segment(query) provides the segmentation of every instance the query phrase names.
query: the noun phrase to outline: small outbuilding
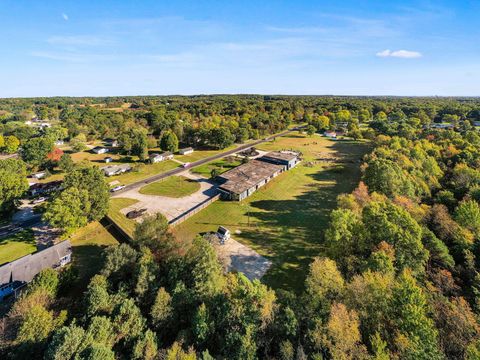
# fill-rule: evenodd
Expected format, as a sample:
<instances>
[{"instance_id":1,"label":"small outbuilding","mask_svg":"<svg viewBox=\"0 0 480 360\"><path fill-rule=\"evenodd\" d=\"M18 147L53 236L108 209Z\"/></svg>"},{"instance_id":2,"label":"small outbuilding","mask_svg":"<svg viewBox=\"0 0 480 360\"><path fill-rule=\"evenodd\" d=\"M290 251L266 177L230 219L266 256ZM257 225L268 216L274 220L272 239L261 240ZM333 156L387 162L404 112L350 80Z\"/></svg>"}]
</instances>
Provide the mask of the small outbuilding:
<instances>
[{"instance_id":1,"label":"small outbuilding","mask_svg":"<svg viewBox=\"0 0 480 360\"><path fill-rule=\"evenodd\" d=\"M104 157L104 162L107 163L109 163L113 161L113 158L111 157L106 157L105 159Z\"/></svg>"},{"instance_id":2,"label":"small outbuilding","mask_svg":"<svg viewBox=\"0 0 480 360\"><path fill-rule=\"evenodd\" d=\"M179 154L183 155L187 155L193 153L194 151L195 150L191 147L187 147L185 148L179 149Z\"/></svg>"}]
</instances>

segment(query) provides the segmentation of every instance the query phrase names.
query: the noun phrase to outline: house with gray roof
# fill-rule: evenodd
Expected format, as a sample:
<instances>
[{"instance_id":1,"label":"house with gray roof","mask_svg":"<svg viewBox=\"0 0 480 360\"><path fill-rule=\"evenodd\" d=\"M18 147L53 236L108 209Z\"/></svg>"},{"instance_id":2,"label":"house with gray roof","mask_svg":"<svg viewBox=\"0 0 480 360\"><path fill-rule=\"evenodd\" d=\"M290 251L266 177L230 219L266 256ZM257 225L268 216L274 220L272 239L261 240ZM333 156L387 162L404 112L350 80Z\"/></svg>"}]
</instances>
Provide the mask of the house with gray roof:
<instances>
[{"instance_id":1,"label":"house with gray roof","mask_svg":"<svg viewBox=\"0 0 480 360\"><path fill-rule=\"evenodd\" d=\"M71 262L72 248L69 240L66 240L40 251L30 254L16 260L0 266L0 301L11 294L16 295L18 291L31 281L38 273L44 269L49 268L57 269L62 267Z\"/></svg>"}]
</instances>

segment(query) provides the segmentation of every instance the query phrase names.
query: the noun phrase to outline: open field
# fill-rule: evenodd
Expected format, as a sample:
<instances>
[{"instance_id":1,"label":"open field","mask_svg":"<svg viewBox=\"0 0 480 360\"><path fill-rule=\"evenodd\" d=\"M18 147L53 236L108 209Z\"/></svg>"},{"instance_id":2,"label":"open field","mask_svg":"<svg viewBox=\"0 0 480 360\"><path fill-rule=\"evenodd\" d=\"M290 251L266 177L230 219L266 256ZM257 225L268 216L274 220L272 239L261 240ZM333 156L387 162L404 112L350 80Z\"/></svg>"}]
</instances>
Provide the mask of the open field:
<instances>
[{"instance_id":1,"label":"open field","mask_svg":"<svg viewBox=\"0 0 480 360\"><path fill-rule=\"evenodd\" d=\"M177 198L184 197L192 194L199 190L200 186L199 182L192 179L187 178L183 176L170 176L164 180L158 181L142 187L139 191L141 194L163 196Z\"/></svg>"},{"instance_id":2,"label":"open field","mask_svg":"<svg viewBox=\"0 0 480 360\"><path fill-rule=\"evenodd\" d=\"M192 169L192 173L198 174L203 176L207 178L211 178L211 173L213 169L217 169L218 174L225 172L241 164L240 160L230 155L229 157L214 161L197 167Z\"/></svg>"},{"instance_id":3,"label":"open field","mask_svg":"<svg viewBox=\"0 0 480 360\"><path fill-rule=\"evenodd\" d=\"M218 201L179 225L174 230L178 237L190 240L198 233L216 230L219 225L225 226L231 230L234 238L242 243L251 247L260 254L272 261L273 265L263 279L268 284L276 288L291 288L300 290L309 264L314 256L322 254L323 234L328 223L330 211L336 207L336 198L339 194L352 191L359 181L359 159L370 149L367 143L348 141L333 141L318 137L307 137L303 135L293 134L259 146L260 150L268 151L286 149L294 149L302 152L304 161L295 168L280 175L241 203Z\"/></svg>"},{"instance_id":4,"label":"open field","mask_svg":"<svg viewBox=\"0 0 480 360\"><path fill-rule=\"evenodd\" d=\"M13 261L19 258L34 252L37 250L36 245L35 239L32 230L28 229L19 232L13 235L0 239L0 265L9 262Z\"/></svg>"},{"instance_id":5,"label":"open field","mask_svg":"<svg viewBox=\"0 0 480 360\"><path fill-rule=\"evenodd\" d=\"M133 234L135 228L136 222L133 220L126 218L126 216L119 211L124 208L133 205L139 201L134 199L128 198L114 198L110 200L110 206L108 214L111 219L126 232L131 235Z\"/></svg>"}]
</instances>

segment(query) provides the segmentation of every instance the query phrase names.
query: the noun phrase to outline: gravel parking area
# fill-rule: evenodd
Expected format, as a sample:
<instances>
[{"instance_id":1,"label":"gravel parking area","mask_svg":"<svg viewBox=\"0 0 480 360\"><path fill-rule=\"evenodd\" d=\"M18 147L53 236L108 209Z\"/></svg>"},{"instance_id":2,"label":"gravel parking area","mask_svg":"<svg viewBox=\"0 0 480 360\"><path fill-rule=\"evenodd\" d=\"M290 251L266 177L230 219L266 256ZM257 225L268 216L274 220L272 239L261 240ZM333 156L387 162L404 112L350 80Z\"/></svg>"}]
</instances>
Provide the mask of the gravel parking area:
<instances>
[{"instance_id":1,"label":"gravel parking area","mask_svg":"<svg viewBox=\"0 0 480 360\"><path fill-rule=\"evenodd\" d=\"M230 271L234 270L243 273L249 280L259 279L266 273L272 264L273 263L250 248L231 238L223 245L219 244L219 242L215 242L214 246L217 252L218 256L226 271Z\"/></svg>"},{"instance_id":2,"label":"gravel parking area","mask_svg":"<svg viewBox=\"0 0 480 360\"><path fill-rule=\"evenodd\" d=\"M126 214L131 210L140 209L147 209L146 213L151 214L162 213L169 221L176 218L201 203L216 195L217 192L215 184L209 180L186 171L181 175L197 181L200 183L200 189L196 192L187 196L179 198L175 198L163 196L141 194L139 191L140 187L126 191L112 197L130 198L138 200L138 202L131 206L125 208L121 210L121 213ZM136 220L142 220L140 218Z\"/></svg>"}]
</instances>

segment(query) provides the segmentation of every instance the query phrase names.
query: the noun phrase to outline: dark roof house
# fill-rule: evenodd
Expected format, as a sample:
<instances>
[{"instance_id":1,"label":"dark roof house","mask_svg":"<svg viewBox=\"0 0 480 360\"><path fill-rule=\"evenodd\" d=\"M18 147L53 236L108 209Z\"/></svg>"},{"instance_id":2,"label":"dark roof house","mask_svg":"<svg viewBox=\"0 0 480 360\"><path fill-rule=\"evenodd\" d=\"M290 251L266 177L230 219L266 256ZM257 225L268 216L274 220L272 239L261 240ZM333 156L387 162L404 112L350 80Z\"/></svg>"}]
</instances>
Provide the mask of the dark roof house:
<instances>
[{"instance_id":1,"label":"dark roof house","mask_svg":"<svg viewBox=\"0 0 480 360\"><path fill-rule=\"evenodd\" d=\"M66 240L57 244L32 254L27 255L19 259L0 266L0 300L9 295L16 292L20 288L31 281L42 269L51 268L55 269L62 267L70 262L72 252L70 240Z\"/></svg>"}]
</instances>

